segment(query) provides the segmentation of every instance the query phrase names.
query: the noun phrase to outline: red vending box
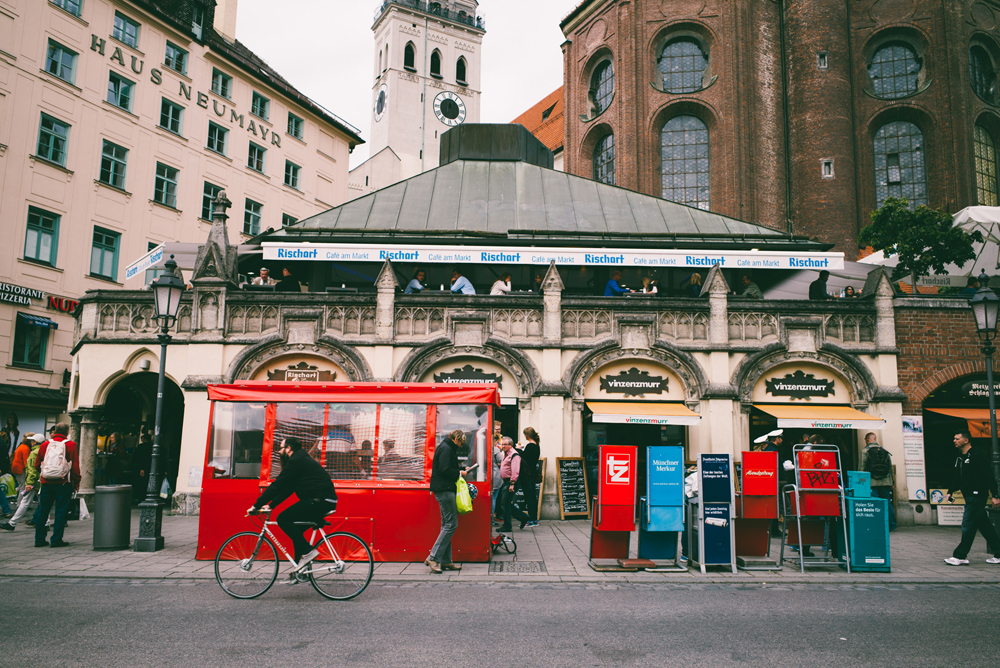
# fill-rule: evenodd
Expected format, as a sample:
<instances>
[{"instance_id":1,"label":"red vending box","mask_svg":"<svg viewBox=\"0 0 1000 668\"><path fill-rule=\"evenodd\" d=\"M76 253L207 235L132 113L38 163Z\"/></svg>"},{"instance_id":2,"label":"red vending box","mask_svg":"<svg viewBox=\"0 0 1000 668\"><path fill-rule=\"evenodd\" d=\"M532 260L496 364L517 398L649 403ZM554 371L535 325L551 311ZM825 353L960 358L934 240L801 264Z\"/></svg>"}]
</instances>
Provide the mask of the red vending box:
<instances>
[{"instance_id":1,"label":"red vending box","mask_svg":"<svg viewBox=\"0 0 1000 668\"><path fill-rule=\"evenodd\" d=\"M595 528L600 531L635 531L636 500L637 446L616 446L604 445L599 447L598 506L595 513Z\"/></svg>"},{"instance_id":2,"label":"red vending box","mask_svg":"<svg viewBox=\"0 0 1000 668\"><path fill-rule=\"evenodd\" d=\"M746 452L742 452L742 518L773 519L778 518L778 495L779 491L778 460L778 452Z\"/></svg>"}]
</instances>

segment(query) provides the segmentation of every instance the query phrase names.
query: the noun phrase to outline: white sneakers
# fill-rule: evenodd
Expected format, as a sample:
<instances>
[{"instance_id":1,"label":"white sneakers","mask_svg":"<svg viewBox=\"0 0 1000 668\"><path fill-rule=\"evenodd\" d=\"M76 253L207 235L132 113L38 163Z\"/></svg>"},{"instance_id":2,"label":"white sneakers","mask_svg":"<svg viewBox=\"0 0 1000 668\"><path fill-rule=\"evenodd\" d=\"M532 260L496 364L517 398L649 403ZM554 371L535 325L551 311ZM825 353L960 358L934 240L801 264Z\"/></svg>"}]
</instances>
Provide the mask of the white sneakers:
<instances>
[{"instance_id":1,"label":"white sneakers","mask_svg":"<svg viewBox=\"0 0 1000 668\"><path fill-rule=\"evenodd\" d=\"M991 564L1000 564L1000 557L995 556L986 560L986 563Z\"/></svg>"},{"instance_id":2,"label":"white sneakers","mask_svg":"<svg viewBox=\"0 0 1000 668\"><path fill-rule=\"evenodd\" d=\"M303 557L299 563L299 570L300 570L313 560L318 557L319 553L318 549L315 549L303 556Z\"/></svg>"},{"instance_id":3,"label":"white sneakers","mask_svg":"<svg viewBox=\"0 0 1000 668\"><path fill-rule=\"evenodd\" d=\"M943 561L948 564L953 566L968 565L969 563L968 559L959 559L952 557L947 558Z\"/></svg>"}]
</instances>

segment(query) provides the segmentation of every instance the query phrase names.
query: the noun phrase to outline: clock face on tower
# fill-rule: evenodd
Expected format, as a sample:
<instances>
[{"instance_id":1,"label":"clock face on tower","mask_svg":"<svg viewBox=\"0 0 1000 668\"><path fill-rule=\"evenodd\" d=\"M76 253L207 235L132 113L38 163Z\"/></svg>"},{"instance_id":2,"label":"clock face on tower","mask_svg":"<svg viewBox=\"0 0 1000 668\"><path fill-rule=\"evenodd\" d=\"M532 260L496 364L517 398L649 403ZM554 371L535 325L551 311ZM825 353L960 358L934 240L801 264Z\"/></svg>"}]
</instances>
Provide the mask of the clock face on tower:
<instances>
[{"instance_id":1,"label":"clock face on tower","mask_svg":"<svg viewBox=\"0 0 1000 668\"><path fill-rule=\"evenodd\" d=\"M439 121L448 126L454 127L463 123L466 117L466 108L463 100L456 94L448 90L437 95L434 100L434 111Z\"/></svg>"},{"instance_id":2,"label":"clock face on tower","mask_svg":"<svg viewBox=\"0 0 1000 668\"><path fill-rule=\"evenodd\" d=\"M387 86L384 82L379 89L374 110L374 121L379 122L384 115L387 108L387 97L388 93Z\"/></svg>"}]
</instances>

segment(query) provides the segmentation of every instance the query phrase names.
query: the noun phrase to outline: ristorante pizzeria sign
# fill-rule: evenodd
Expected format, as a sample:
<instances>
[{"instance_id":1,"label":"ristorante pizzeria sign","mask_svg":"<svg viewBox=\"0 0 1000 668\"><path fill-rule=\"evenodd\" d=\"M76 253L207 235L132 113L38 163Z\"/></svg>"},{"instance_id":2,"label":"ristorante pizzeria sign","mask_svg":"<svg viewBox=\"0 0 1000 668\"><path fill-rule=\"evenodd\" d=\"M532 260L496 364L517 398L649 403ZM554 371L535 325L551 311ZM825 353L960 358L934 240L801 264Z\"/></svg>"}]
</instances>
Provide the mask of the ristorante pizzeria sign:
<instances>
[{"instance_id":1,"label":"ristorante pizzeria sign","mask_svg":"<svg viewBox=\"0 0 1000 668\"><path fill-rule=\"evenodd\" d=\"M42 299L45 294L41 291L35 290L16 285L4 283L0 283L0 302L12 303L17 305L30 306L32 303L31 299Z\"/></svg>"},{"instance_id":2,"label":"ristorante pizzeria sign","mask_svg":"<svg viewBox=\"0 0 1000 668\"><path fill-rule=\"evenodd\" d=\"M781 378L766 379L766 392L774 396L785 396L793 398L826 397L835 394L834 380L818 379L812 374L806 374L800 370Z\"/></svg>"},{"instance_id":3,"label":"ristorante pizzeria sign","mask_svg":"<svg viewBox=\"0 0 1000 668\"><path fill-rule=\"evenodd\" d=\"M622 372L615 376L604 376L600 378L600 389L607 393L616 393L628 396L642 396L646 394L660 394L668 391L668 378L657 376L650 376L648 371L640 371L633 366L626 372Z\"/></svg>"}]
</instances>

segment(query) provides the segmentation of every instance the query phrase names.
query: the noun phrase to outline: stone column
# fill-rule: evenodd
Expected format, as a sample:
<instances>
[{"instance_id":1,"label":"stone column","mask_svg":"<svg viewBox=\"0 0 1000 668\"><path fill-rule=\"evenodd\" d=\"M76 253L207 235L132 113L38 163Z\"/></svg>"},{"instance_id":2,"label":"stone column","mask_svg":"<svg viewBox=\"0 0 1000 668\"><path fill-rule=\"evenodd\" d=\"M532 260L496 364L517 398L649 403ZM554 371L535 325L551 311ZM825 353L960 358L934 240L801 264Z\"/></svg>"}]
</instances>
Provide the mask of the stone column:
<instances>
[{"instance_id":1,"label":"stone column","mask_svg":"<svg viewBox=\"0 0 1000 668\"><path fill-rule=\"evenodd\" d=\"M875 282L875 295L876 317L875 342L878 349L894 349L896 344L895 339L895 323L893 301L894 292L884 267L879 267L870 273L865 285Z\"/></svg>"},{"instance_id":2,"label":"stone column","mask_svg":"<svg viewBox=\"0 0 1000 668\"><path fill-rule=\"evenodd\" d=\"M380 341L391 341L394 336L394 299L399 286L391 261L387 259L384 264L376 280L377 296L375 319L375 327L376 339Z\"/></svg>"},{"instance_id":3,"label":"stone column","mask_svg":"<svg viewBox=\"0 0 1000 668\"><path fill-rule=\"evenodd\" d=\"M728 347L729 336L728 327L728 299L729 287L721 271L720 265L715 265L709 272L704 282L701 294L703 296L708 293L710 309L709 332L709 345Z\"/></svg>"},{"instance_id":4,"label":"stone column","mask_svg":"<svg viewBox=\"0 0 1000 668\"><path fill-rule=\"evenodd\" d=\"M561 340L561 293L565 287L554 261L552 261L543 279L541 288L543 295L543 342L553 344L559 344Z\"/></svg>"},{"instance_id":5,"label":"stone column","mask_svg":"<svg viewBox=\"0 0 1000 668\"><path fill-rule=\"evenodd\" d=\"M80 467L82 479L80 485L79 492L89 503L95 493L97 459L96 455L97 439L97 430L100 410L95 408L81 408L71 413L71 431L70 438L77 443L80 460Z\"/></svg>"}]
</instances>

